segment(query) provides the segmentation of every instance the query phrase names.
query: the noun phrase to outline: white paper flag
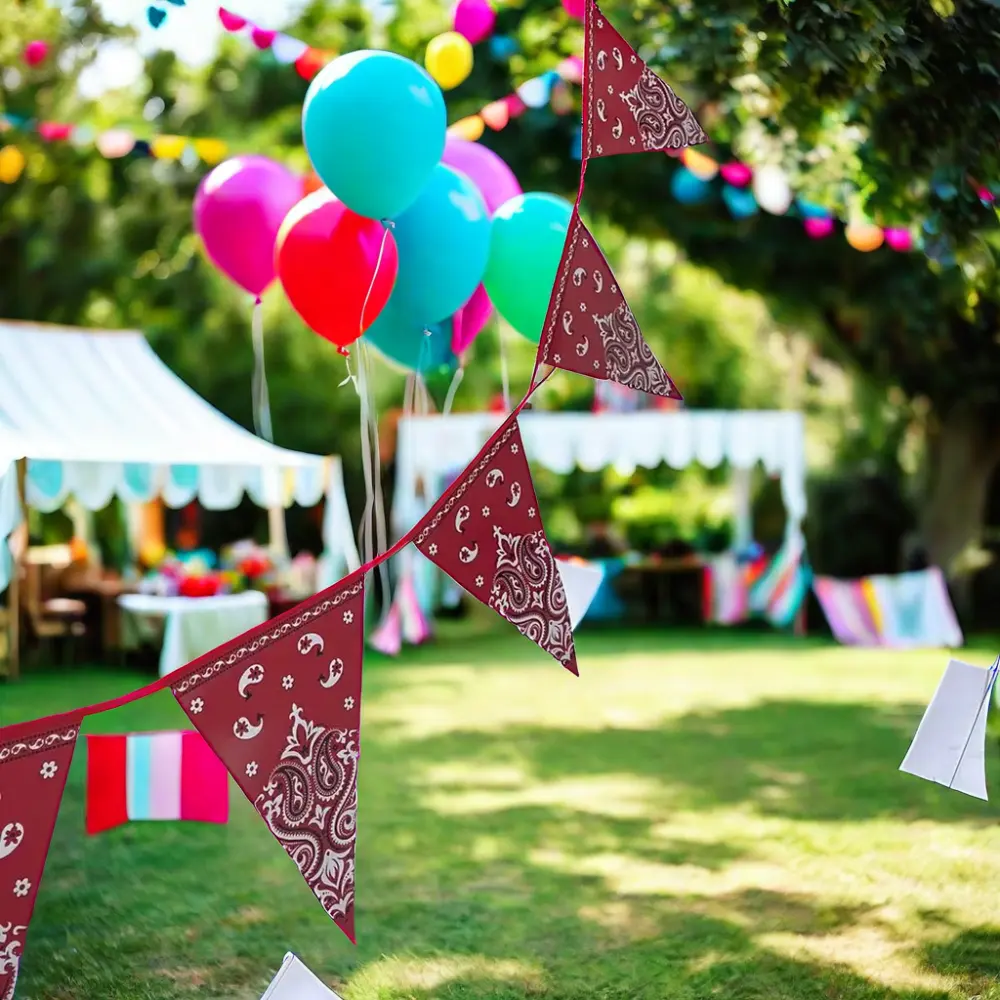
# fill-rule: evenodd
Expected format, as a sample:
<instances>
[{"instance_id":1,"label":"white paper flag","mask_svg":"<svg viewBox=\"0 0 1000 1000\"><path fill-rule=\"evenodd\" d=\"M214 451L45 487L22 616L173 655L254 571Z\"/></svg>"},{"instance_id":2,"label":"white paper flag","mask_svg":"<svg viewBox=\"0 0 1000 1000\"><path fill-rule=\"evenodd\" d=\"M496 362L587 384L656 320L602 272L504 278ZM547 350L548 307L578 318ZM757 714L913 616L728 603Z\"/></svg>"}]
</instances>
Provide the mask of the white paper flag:
<instances>
[{"instance_id":1,"label":"white paper flag","mask_svg":"<svg viewBox=\"0 0 1000 1000\"><path fill-rule=\"evenodd\" d=\"M274 38L271 45L271 51L274 58L279 64L287 65L296 62L309 48L308 44L288 35L278 33Z\"/></svg>"},{"instance_id":2,"label":"white paper flag","mask_svg":"<svg viewBox=\"0 0 1000 1000\"><path fill-rule=\"evenodd\" d=\"M997 675L997 662L989 669L951 660L919 725L900 770L944 785L983 800L987 799L985 760L986 727L990 695Z\"/></svg>"},{"instance_id":3,"label":"white paper flag","mask_svg":"<svg viewBox=\"0 0 1000 1000\"><path fill-rule=\"evenodd\" d=\"M263 995L260 1000L343 1000L326 986L292 953L287 953L282 965L272 982Z\"/></svg>"},{"instance_id":4,"label":"white paper flag","mask_svg":"<svg viewBox=\"0 0 1000 1000\"><path fill-rule=\"evenodd\" d=\"M566 593L571 623L571 627L574 631L585 616L604 578L604 570L599 566L556 558L556 562Z\"/></svg>"}]
</instances>

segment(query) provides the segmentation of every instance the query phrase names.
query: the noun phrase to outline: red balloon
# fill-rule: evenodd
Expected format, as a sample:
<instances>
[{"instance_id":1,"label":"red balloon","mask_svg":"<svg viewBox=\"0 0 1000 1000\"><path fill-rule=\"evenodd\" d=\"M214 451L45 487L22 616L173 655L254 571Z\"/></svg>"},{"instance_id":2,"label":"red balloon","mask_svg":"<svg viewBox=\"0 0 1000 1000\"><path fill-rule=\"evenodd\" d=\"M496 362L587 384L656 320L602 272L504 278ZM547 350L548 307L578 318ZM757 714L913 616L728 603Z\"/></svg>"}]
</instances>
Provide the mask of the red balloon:
<instances>
[{"instance_id":1,"label":"red balloon","mask_svg":"<svg viewBox=\"0 0 1000 1000\"><path fill-rule=\"evenodd\" d=\"M392 293L398 270L397 248L392 233L377 220L361 217L348 209L325 188L309 195L291 210L283 223L276 242L276 269L289 301L310 328L339 347L344 354L348 345L357 340L379 315Z\"/></svg>"}]
</instances>

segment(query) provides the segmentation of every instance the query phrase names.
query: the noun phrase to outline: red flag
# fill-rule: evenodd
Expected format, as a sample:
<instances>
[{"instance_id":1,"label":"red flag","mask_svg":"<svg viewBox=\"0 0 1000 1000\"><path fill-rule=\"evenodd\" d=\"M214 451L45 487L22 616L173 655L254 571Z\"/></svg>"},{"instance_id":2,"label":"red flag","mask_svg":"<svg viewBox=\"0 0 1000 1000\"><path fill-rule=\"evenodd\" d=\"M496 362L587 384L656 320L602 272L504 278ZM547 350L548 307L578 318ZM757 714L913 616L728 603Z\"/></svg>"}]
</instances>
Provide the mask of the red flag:
<instances>
[{"instance_id":1,"label":"red flag","mask_svg":"<svg viewBox=\"0 0 1000 1000\"><path fill-rule=\"evenodd\" d=\"M667 372L657 359L643 336L613 273L595 239L574 209L541 338L537 357L539 362L601 380L609 380L649 394L681 399L681 395Z\"/></svg>"},{"instance_id":2,"label":"red flag","mask_svg":"<svg viewBox=\"0 0 1000 1000\"><path fill-rule=\"evenodd\" d=\"M460 477L454 482L417 527L415 543L419 550L476 598L492 608L574 674L578 673L566 594L541 522L537 501L515 413L507 420Z\"/></svg>"},{"instance_id":3,"label":"red flag","mask_svg":"<svg viewBox=\"0 0 1000 1000\"><path fill-rule=\"evenodd\" d=\"M364 577L356 573L277 619L272 620L197 661L171 689L184 711L209 743L295 864L330 917L354 943L355 852L363 632Z\"/></svg>"},{"instance_id":4,"label":"red flag","mask_svg":"<svg viewBox=\"0 0 1000 1000\"><path fill-rule=\"evenodd\" d=\"M26 936L83 715L75 712L0 729L0 1000L12 1000Z\"/></svg>"},{"instance_id":5,"label":"red flag","mask_svg":"<svg viewBox=\"0 0 1000 1000\"><path fill-rule=\"evenodd\" d=\"M687 105L677 97L668 85L650 69L612 25L594 0L587 0L586 12L583 117L583 158L627 153L679 149L708 141L704 132Z\"/></svg>"}]
</instances>

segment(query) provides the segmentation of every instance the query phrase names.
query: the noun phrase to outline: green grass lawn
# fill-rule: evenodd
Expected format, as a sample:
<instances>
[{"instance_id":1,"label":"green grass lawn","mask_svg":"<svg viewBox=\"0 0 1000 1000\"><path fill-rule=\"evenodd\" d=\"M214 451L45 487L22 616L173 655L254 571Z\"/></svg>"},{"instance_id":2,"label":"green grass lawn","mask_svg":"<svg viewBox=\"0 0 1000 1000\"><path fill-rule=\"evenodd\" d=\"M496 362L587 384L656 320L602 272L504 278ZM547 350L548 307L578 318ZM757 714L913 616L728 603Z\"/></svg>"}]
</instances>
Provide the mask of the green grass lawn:
<instances>
[{"instance_id":1,"label":"green grass lawn","mask_svg":"<svg viewBox=\"0 0 1000 1000\"><path fill-rule=\"evenodd\" d=\"M294 950L347 1000L702 1000L865 1000L1000 999L1000 834L995 807L897 772L898 764L949 656L944 652L853 651L791 637L674 633L582 633L578 640L582 677L576 680L508 628L471 636L468 628L392 662L372 655L366 663L357 878L358 947L353 948L326 917L288 859L234 785L230 825L135 824L89 839L83 829L85 747L77 752L28 943L18 1000L160 1000L201 997L256 1000L287 950ZM110 668L39 672L0 690L0 720L8 723L104 698L137 686L144 676ZM88 721L86 732L116 732L182 726L183 716L168 693ZM985 665L995 652L985 645L962 654Z\"/></svg>"}]
</instances>

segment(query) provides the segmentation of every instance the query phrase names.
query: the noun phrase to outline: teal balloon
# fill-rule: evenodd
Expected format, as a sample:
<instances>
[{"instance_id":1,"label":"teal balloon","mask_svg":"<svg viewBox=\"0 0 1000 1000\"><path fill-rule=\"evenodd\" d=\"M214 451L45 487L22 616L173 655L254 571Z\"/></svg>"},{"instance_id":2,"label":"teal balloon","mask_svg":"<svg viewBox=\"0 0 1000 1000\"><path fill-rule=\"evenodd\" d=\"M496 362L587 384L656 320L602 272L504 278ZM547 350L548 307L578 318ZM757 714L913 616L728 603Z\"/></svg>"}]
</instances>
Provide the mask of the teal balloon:
<instances>
[{"instance_id":1,"label":"teal balloon","mask_svg":"<svg viewBox=\"0 0 1000 1000\"><path fill-rule=\"evenodd\" d=\"M513 328L535 344L539 342L572 212L571 203L551 194L531 193L517 196L500 206L494 215L489 261L483 281L487 292L496 309Z\"/></svg>"},{"instance_id":2,"label":"teal balloon","mask_svg":"<svg viewBox=\"0 0 1000 1000\"><path fill-rule=\"evenodd\" d=\"M683 204L690 205L701 203L706 200L710 192L710 184L700 179L685 167L677 168L671 177L671 190L675 198Z\"/></svg>"},{"instance_id":3,"label":"teal balloon","mask_svg":"<svg viewBox=\"0 0 1000 1000\"><path fill-rule=\"evenodd\" d=\"M304 142L315 172L334 195L356 214L377 219L393 218L407 209L417 198L444 152L447 113L440 88L419 65L392 52L360 50L335 58L312 81L304 102L302 123Z\"/></svg>"},{"instance_id":4,"label":"teal balloon","mask_svg":"<svg viewBox=\"0 0 1000 1000\"><path fill-rule=\"evenodd\" d=\"M470 179L448 166L439 163L433 170L425 187L411 207L392 221L398 259L398 274L391 298L400 314L421 325L426 325L449 317L466 303L482 280L490 250L491 221L483 197Z\"/></svg>"},{"instance_id":5,"label":"teal balloon","mask_svg":"<svg viewBox=\"0 0 1000 1000\"><path fill-rule=\"evenodd\" d=\"M451 349L452 324L450 320L425 326L413 320L395 304L393 295L378 317L365 333L363 340L372 346L389 361L409 371L426 374L442 368L454 368L457 364L457 358Z\"/></svg>"},{"instance_id":6,"label":"teal balloon","mask_svg":"<svg viewBox=\"0 0 1000 1000\"><path fill-rule=\"evenodd\" d=\"M758 206L752 191L731 186L727 184L723 186L722 194L723 200L733 217L737 219L744 219L752 217L758 213Z\"/></svg>"}]
</instances>

